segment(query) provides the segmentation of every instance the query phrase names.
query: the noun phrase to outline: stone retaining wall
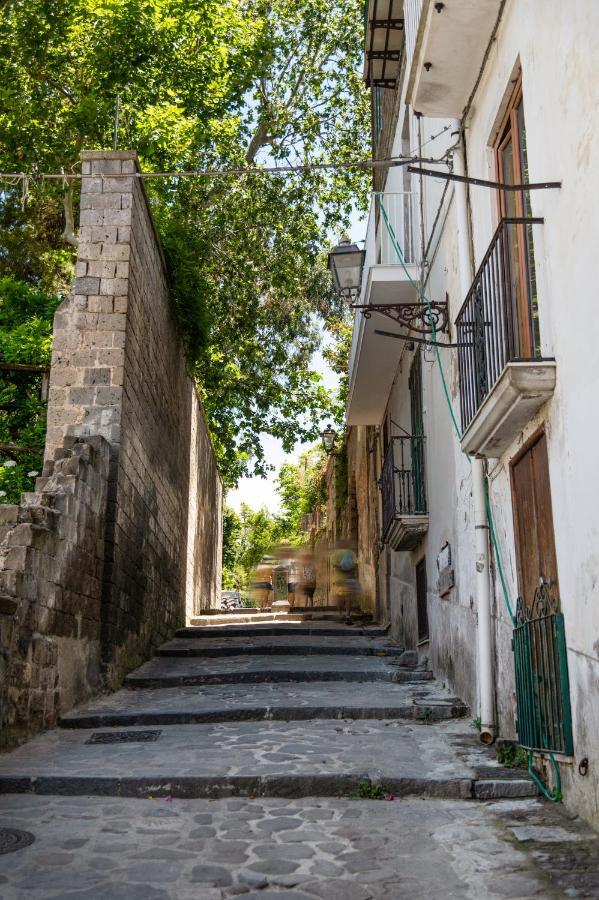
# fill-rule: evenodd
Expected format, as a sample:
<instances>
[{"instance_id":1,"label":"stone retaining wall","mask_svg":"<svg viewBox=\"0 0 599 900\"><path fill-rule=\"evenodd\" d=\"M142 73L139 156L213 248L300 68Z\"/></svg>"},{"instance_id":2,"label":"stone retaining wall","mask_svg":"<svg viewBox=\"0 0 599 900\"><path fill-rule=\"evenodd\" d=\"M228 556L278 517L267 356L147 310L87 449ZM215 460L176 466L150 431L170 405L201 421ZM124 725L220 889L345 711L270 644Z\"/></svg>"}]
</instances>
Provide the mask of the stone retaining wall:
<instances>
[{"instance_id":1,"label":"stone retaining wall","mask_svg":"<svg viewBox=\"0 0 599 900\"><path fill-rule=\"evenodd\" d=\"M88 697L99 685L101 660L100 642L102 587L104 567L104 534L109 478L110 447L102 437L94 437L84 441L69 437L55 454L56 459L46 464L46 477L38 478L35 492L23 494L20 506L0 506L0 520L3 540L0 546L0 744L7 744L27 733L54 724L60 711Z\"/></svg>"},{"instance_id":2,"label":"stone retaining wall","mask_svg":"<svg viewBox=\"0 0 599 900\"><path fill-rule=\"evenodd\" d=\"M60 551L51 564L40 562L35 544L27 551L9 543L38 526L28 520L27 508L44 506L45 500L36 499L1 515L17 519L0 526L2 579L10 575L12 558L23 564L20 584L36 584L37 604L31 631L53 641L56 630L42 610L54 601L52 584L68 586L69 596L83 598L78 612L74 600L65 615L78 616L82 625L65 627L71 640L84 642L72 651L73 672L64 678L52 703L46 698L43 712L30 716L32 727L45 726L77 699L102 685L116 687L125 673L145 659L189 616L216 605L220 583L222 488L198 393L187 373L183 347L171 313L164 260L136 159L132 152L83 152L80 224L76 277L71 291L55 315L44 476L51 479L70 465L78 470L71 475L82 479L80 446L95 447L100 440L107 471L94 480L98 494L68 508L73 554L63 559ZM94 529L103 571L93 575L93 613L87 616L90 572L73 564L79 553L88 553L86 531L90 508L94 508ZM23 625L10 622L12 603L6 601L0 647L6 658L12 655ZM30 698L24 706L31 711L38 677L30 668L24 670L23 690ZM13 599L19 604L36 600L17 585ZM51 671L62 666L51 649L43 665ZM42 651L27 649L23 658L32 665ZM52 544L54 538L35 533L36 540ZM90 491L86 479L72 491ZM76 462L62 460L66 452L76 454ZM53 566L51 579L39 566Z\"/></svg>"}]
</instances>

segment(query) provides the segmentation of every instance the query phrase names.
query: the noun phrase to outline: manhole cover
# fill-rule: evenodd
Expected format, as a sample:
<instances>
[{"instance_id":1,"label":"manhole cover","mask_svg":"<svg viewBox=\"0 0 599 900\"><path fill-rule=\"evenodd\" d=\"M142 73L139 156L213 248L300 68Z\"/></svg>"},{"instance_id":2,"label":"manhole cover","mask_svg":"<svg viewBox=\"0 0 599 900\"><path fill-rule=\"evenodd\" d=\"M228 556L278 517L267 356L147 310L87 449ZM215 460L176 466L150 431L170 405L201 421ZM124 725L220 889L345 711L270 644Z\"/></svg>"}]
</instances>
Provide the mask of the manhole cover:
<instances>
[{"instance_id":1,"label":"manhole cover","mask_svg":"<svg viewBox=\"0 0 599 900\"><path fill-rule=\"evenodd\" d=\"M35 838L33 834L29 832L15 829L0 828L0 854L5 854L13 852L30 845L34 842Z\"/></svg>"},{"instance_id":2,"label":"manhole cover","mask_svg":"<svg viewBox=\"0 0 599 900\"><path fill-rule=\"evenodd\" d=\"M129 731L103 732L93 733L90 738L86 741L86 744L107 744L120 743L147 742L156 741L161 734L161 730L149 730L147 731L139 731L127 732Z\"/></svg>"}]
</instances>

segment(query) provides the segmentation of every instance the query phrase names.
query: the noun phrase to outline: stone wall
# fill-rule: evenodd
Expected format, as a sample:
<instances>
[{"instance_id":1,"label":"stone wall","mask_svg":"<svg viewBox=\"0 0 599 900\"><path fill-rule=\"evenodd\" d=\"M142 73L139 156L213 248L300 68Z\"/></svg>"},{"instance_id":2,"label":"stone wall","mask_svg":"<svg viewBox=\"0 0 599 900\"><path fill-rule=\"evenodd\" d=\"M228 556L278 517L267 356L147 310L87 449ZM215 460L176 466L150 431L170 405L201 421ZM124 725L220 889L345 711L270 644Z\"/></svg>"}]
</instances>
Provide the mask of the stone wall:
<instances>
[{"instance_id":1,"label":"stone wall","mask_svg":"<svg viewBox=\"0 0 599 900\"><path fill-rule=\"evenodd\" d=\"M37 478L36 492L24 494L20 506L0 506L0 687L0 744L10 743L27 733L54 724L60 711L86 698L99 684L101 659L100 649L102 585L104 565L104 534L108 487L110 447L102 437L94 437L84 442L68 437L45 467L45 477Z\"/></svg>"},{"instance_id":2,"label":"stone wall","mask_svg":"<svg viewBox=\"0 0 599 900\"><path fill-rule=\"evenodd\" d=\"M47 453L51 454L64 435L102 434L109 441L112 452L106 539L106 571L103 594L102 646L108 684L114 684L185 620L185 613L215 604L218 585L222 491L196 390L187 374L182 345L171 314L164 261L136 161L132 152L83 152L80 227L76 282L56 315L48 416Z\"/></svg>"},{"instance_id":3,"label":"stone wall","mask_svg":"<svg viewBox=\"0 0 599 900\"><path fill-rule=\"evenodd\" d=\"M165 265L135 156L130 152L83 152L80 227L75 283L55 315L44 471L38 494L24 495L21 507L4 507L0 521L0 648L4 661L0 676L13 710L6 721L28 723L32 730L53 723L57 714L101 686L116 687L126 672L144 659L192 614L216 605L220 583L222 488L200 401L187 373L183 348L171 313Z\"/></svg>"}]
</instances>

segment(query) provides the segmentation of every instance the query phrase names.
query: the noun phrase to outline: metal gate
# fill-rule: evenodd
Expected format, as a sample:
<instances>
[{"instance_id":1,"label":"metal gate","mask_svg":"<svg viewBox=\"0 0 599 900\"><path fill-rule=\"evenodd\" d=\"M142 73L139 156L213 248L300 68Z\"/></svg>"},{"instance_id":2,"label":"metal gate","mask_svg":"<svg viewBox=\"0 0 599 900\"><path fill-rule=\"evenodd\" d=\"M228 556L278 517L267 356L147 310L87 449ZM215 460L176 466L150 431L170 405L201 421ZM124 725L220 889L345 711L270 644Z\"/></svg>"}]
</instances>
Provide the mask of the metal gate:
<instances>
[{"instance_id":1,"label":"metal gate","mask_svg":"<svg viewBox=\"0 0 599 900\"><path fill-rule=\"evenodd\" d=\"M573 742L567 657L563 614L559 610L559 600L551 596L549 584L543 583L536 590L532 605L527 607L522 600L518 599L512 646L514 651L517 704L517 730L519 743L529 751L554 752L573 756Z\"/></svg>"}]
</instances>

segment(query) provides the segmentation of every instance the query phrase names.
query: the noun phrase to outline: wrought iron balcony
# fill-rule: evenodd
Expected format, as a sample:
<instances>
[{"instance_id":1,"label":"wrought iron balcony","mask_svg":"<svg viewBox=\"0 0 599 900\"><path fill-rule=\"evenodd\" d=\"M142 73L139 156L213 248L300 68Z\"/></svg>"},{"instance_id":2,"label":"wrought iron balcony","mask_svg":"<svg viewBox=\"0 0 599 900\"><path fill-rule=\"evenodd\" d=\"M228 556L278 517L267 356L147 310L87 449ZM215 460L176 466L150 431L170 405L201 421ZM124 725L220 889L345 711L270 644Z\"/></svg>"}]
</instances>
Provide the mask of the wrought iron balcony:
<instances>
[{"instance_id":1,"label":"wrought iron balcony","mask_svg":"<svg viewBox=\"0 0 599 900\"><path fill-rule=\"evenodd\" d=\"M462 429L462 448L467 452L483 456L501 456L523 427L551 395L555 385L555 361L541 357L532 236L532 226L543 222L537 218L504 218L496 231L456 320L458 343Z\"/></svg>"},{"instance_id":2,"label":"wrought iron balcony","mask_svg":"<svg viewBox=\"0 0 599 900\"><path fill-rule=\"evenodd\" d=\"M428 529L428 518L425 487L425 437L421 435L392 436L386 451L380 481L380 486L382 497L382 541L395 550L410 550L417 546Z\"/></svg>"}]
</instances>

